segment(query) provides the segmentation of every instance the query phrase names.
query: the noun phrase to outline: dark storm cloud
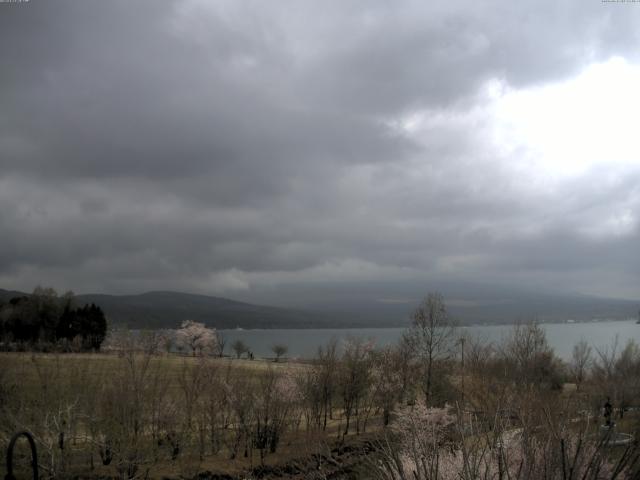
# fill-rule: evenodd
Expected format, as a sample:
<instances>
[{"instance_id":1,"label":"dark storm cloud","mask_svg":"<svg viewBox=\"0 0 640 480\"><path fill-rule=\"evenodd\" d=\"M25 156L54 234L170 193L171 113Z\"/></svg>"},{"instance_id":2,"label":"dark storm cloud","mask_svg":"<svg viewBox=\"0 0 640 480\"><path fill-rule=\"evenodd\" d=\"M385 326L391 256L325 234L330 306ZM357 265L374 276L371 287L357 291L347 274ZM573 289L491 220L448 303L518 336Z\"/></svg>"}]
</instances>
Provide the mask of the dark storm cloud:
<instances>
[{"instance_id":1,"label":"dark storm cloud","mask_svg":"<svg viewBox=\"0 0 640 480\"><path fill-rule=\"evenodd\" d=\"M510 167L511 159L488 146L485 116L472 113L483 105L481 90L492 79L516 89L566 80L590 64L618 55L634 62L638 51L637 9L610 8L599 2L539 2L528 7L510 2L410 2L401 4L385 2L118 2L36 0L26 3L0 5L0 232L0 279L6 287L27 288L38 282L76 290L139 291L148 288L173 288L211 292L248 289L281 281L403 279L444 276L505 281L541 281L557 275L559 285L586 270L610 278L617 273L637 283L640 269L629 257L639 236L634 216L640 206L638 169L614 171L611 182L594 190L593 183L603 172L588 171L564 189L535 188ZM416 111L443 119L415 134L400 125ZM622 295L629 292L582 284L580 288ZM613 225L597 226L611 216ZM618 237L605 234L620 228Z\"/></svg>"}]
</instances>

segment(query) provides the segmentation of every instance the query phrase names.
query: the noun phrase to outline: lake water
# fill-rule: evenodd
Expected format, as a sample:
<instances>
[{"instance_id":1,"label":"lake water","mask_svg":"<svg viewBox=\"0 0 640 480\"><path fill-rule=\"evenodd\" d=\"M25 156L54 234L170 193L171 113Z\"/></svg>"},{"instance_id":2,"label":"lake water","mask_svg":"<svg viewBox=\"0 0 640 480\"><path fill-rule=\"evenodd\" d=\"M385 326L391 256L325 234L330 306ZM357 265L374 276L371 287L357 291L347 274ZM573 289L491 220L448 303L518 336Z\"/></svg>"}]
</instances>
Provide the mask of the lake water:
<instances>
[{"instance_id":1,"label":"lake water","mask_svg":"<svg viewBox=\"0 0 640 480\"><path fill-rule=\"evenodd\" d=\"M378 346L396 343L405 329L401 328L360 328L358 329L285 329L221 330L226 342L225 353L232 354L231 345L234 340L241 339L257 357L274 357L271 348L274 344L283 344L288 346L288 358L310 358L315 355L319 346L324 346L334 337L339 343L350 337L360 337L374 340ZM640 344L640 327L634 320L601 322L541 324L546 332L548 342L558 356L564 359L570 359L574 344L583 339L593 347L603 348L611 345L617 334L621 348L631 338ZM489 342L498 342L510 333L513 327L509 325L461 326L460 331Z\"/></svg>"}]
</instances>

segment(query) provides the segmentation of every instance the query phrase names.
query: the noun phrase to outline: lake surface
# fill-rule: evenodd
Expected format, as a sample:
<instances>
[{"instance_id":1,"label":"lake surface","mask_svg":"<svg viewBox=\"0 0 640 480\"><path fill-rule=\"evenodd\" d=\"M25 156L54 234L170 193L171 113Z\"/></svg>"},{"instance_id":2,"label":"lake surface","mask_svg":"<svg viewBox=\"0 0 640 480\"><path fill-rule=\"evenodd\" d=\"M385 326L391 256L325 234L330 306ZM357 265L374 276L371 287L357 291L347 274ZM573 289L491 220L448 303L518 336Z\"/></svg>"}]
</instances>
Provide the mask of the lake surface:
<instances>
[{"instance_id":1,"label":"lake surface","mask_svg":"<svg viewBox=\"0 0 640 480\"><path fill-rule=\"evenodd\" d=\"M271 348L274 344L283 344L288 346L288 358L311 358L315 355L319 346L324 346L334 337L340 344L349 337L358 337L375 340L376 345L381 346L397 342L405 328L359 328L357 329L272 329L239 330L221 330L226 342L225 353L232 354L231 343L238 339L242 340L257 357L274 357ZM609 347L618 335L620 348L631 338L640 344L640 327L634 320L601 322L540 324L546 332L548 342L560 358L570 359L574 344L583 339L593 347L602 348ZM460 327L460 331L489 342L498 342L510 333L513 325L488 325Z\"/></svg>"}]
</instances>

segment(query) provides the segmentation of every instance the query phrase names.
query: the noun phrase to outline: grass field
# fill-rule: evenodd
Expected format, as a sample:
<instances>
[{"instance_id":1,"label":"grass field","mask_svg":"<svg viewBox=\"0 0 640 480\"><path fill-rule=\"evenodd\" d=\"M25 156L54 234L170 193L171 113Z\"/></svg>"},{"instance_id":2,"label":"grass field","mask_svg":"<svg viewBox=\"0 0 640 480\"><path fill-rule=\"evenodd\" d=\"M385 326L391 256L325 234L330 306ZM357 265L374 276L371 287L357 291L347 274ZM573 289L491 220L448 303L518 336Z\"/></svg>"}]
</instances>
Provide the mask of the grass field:
<instances>
[{"instance_id":1,"label":"grass field","mask_svg":"<svg viewBox=\"0 0 640 480\"><path fill-rule=\"evenodd\" d=\"M200 472L215 472L217 479L262 478L316 479L367 478L372 459L380 455L380 443L371 443L381 438L383 419L391 419L390 433L399 425L404 436L422 421L443 411L467 432L461 444L485 448L506 432L523 432L541 439L557 439L558 432L593 443L602 436L601 393L624 385L619 382L601 383L593 379L582 384L554 383L509 376L504 363L466 370L463 378L455 364L444 364L440 380L449 408L425 409L425 396L420 397L420 370L412 371L406 396L397 396L401 370L388 370L376 352L357 358L344 356L328 363L320 358L314 363L148 354L128 352L74 354L0 353L0 447L5 448L12 433L28 429L37 439L42 478L146 478L195 479ZM635 434L639 429L639 411L616 409L617 432ZM608 461L622 456L623 448L617 447L605 451ZM323 389L329 376L333 390L328 403L322 398ZM359 389L351 407L347 407L347 394ZM461 396L464 391L464 410L456 409ZM417 420L406 423L412 416L425 414ZM351 430L345 435L349 415ZM403 436L393 437L401 443ZM23 469L29 463L23 458Z\"/></svg>"},{"instance_id":2,"label":"grass field","mask_svg":"<svg viewBox=\"0 0 640 480\"><path fill-rule=\"evenodd\" d=\"M103 465L98 452L114 438L139 453L139 468L153 478L190 478L203 471L239 475L258 465L303 465L311 458L331 457L330 452L337 442L343 443L343 420L338 413L328 423L326 431L309 430L302 427L301 412L297 404L286 405L286 417L279 420L286 424L275 452L261 456L255 447L234 455L229 454L234 442L249 443L253 434L236 435L243 428L237 416L243 414L233 402L242 401L226 390L254 385L257 390L247 389L253 411L246 410L254 423L266 412L259 387L268 376L295 378L297 374L311 368L310 364L227 358L203 358L175 355L146 356L142 354L125 355L97 353L85 354L0 353L0 393L4 415L0 424L1 446L5 448L12 432L28 429L37 437L41 465L58 475L118 476L117 465ZM207 443L202 437L213 433L213 420L218 421L219 450L198 448ZM173 459L162 443L172 435L180 438L180 455ZM131 421L144 423L134 440L131 436ZM203 369L217 377L215 385L206 382L212 377L197 377ZM64 432L66 441L63 449L58 448L57 441L60 432ZM274 408L266 414L276 417L282 413Z\"/></svg>"}]
</instances>

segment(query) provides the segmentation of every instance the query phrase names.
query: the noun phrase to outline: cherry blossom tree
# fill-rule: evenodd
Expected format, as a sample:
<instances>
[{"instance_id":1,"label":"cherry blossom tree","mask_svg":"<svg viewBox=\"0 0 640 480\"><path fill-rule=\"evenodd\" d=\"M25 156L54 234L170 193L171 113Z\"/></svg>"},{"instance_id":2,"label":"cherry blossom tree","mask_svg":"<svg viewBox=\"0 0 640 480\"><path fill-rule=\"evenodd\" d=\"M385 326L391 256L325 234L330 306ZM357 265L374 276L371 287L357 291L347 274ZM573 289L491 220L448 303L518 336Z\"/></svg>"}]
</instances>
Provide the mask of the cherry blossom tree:
<instances>
[{"instance_id":1,"label":"cherry blossom tree","mask_svg":"<svg viewBox=\"0 0 640 480\"><path fill-rule=\"evenodd\" d=\"M187 349L191 351L193 356L207 354L212 354L216 353L219 347L218 335L215 329L209 328L202 323L195 322L190 320L186 320L181 324L181 328L176 331L176 342L179 347Z\"/></svg>"},{"instance_id":2,"label":"cherry blossom tree","mask_svg":"<svg viewBox=\"0 0 640 480\"><path fill-rule=\"evenodd\" d=\"M418 402L414 407L399 409L395 424L384 432L384 436L377 446L379 456L373 461L374 467L370 477L376 480L473 480L480 479L555 480L575 478L598 480L618 478L637 478L636 457L629 455L612 456L606 445L607 440L596 433L587 418L576 423L574 419L557 422L552 426L544 425L514 427L496 418L492 424L485 424L477 418L455 415L447 408L428 408ZM629 447L629 452L638 447Z\"/></svg>"}]
</instances>

